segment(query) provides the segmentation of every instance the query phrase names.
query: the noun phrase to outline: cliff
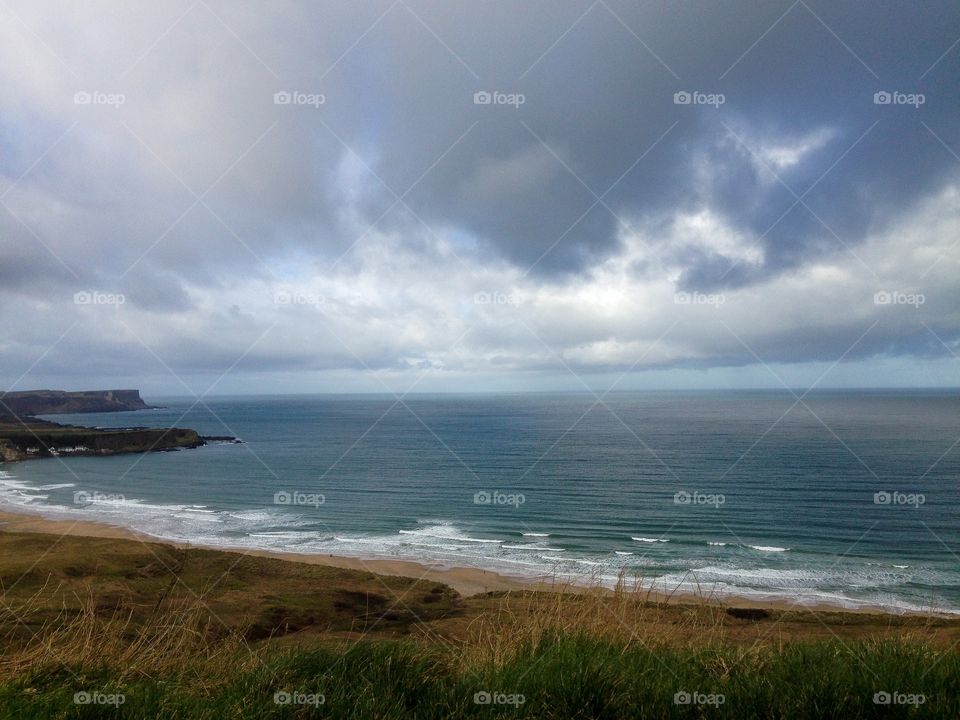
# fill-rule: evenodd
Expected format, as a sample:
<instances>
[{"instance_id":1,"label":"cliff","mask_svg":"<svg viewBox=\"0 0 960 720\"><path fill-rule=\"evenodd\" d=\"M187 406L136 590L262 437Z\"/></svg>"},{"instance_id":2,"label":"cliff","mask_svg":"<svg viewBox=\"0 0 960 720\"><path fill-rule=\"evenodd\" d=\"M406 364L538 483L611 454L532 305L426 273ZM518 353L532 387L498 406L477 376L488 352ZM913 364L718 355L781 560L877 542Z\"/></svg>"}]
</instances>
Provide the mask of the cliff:
<instances>
[{"instance_id":1,"label":"cliff","mask_svg":"<svg viewBox=\"0 0 960 720\"><path fill-rule=\"evenodd\" d=\"M0 395L0 463L56 456L95 456L195 448L206 444L208 439L200 436L195 430L180 428L151 428L139 427L116 429L104 429L66 425L36 418L37 414L83 413L149 409L137 390L114 390L74 392L39 390ZM215 437L208 440L240 442L231 437Z\"/></svg>"},{"instance_id":2,"label":"cliff","mask_svg":"<svg viewBox=\"0 0 960 720\"><path fill-rule=\"evenodd\" d=\"M207 444L193 429L174 428L105 430L48 424L16 428L0 425L0 460L7 462L55 456L98 456L191 448L195 448Z\"/></svg>"},{"instance_id":3,"label":"cliff","mask_svg":"<svg viewBox=\"0 0 960 720\"><path fill-rule=\"evenodd\" d=\"M0 397L0 414L10 414L21 417L49 414L101 412L109 412L146 409L151 408L142 399L137 389L122 389L120 390L85 391L74 392L54 390L43 390L6 393Z\"/></svg>"}]
</instances>

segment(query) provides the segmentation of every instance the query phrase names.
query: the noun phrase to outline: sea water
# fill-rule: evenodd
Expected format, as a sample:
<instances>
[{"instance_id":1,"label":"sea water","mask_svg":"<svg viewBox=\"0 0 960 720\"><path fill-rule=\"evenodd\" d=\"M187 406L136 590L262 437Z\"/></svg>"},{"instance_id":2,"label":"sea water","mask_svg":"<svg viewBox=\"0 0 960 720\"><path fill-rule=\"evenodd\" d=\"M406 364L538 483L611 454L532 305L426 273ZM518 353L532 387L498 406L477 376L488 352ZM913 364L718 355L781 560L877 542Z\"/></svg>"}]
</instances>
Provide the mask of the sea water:
<instances>
[{"instance_id":1,"label":"sea water","mask_svg":"<svg viewBox=\"0 0 960 720\"><path fill-rule=\"evenodd\" d=\"M49 417L57 422L115 428L138 425L191 427L206 435L237 435L245 444L211 444L200 449L105 457L62 457L0 465L0 504L54 517L97 520L130 527L153 536L209 546L408 560L491 570L512 575L615 584L619 577L657 590L904 610L960 611L960 395L956 392L814 392L799 399L789 392L690 392L583 394L238 397L145 399L163 410Z\"/></svg>"}]
</instances>

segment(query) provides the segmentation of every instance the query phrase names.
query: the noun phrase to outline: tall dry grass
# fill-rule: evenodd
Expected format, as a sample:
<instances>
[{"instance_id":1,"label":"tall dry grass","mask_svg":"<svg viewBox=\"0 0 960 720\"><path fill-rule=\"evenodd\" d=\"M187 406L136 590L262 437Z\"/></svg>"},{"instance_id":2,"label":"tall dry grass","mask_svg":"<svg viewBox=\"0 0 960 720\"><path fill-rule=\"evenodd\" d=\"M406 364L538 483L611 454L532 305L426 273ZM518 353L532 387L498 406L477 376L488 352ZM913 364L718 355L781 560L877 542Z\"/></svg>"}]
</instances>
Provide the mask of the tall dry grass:
<instances>
[{"instance_id":1,"label":"tall dry grass","mask_svg":"<svg viewBox=\"0 0 960 720\"><path fill-rule=\"evenodd\" d=\"M554 579L543 589L504 594L495 608L479 616L470 623L462 648L462 658L465 663L481 662L502 665L510 662L519 654L535 651L541 643L559 635L589 637L615 644L625 652L638 647L650 649L669 645L674 648L688 644L700 647L726 641L726 616L724 608L703 595L688 599L690 603L681 606L636 578L629 579L622 573L612 589L601 585L599 580L574 584L567 580Z\"/></svg>"},{"instance_id":2,"label":"tall dry grass","mask_svg":"<svg viewBox=\"0 0 960 720\"><path fill-rule=\"evenodd\" d=\"M42 588L38 593L14 606L0 605L0 624L5 630L0 636L0 680L29 671L70 667L102 668L116 674L120 681L135 678L156 678L172 673L191 674L198 678L216 679L218 667L224 676L257 666L261 652L250 647L242 631L225 627L199 599L168 601L157 604L145 618L133 608L121 606L106 614L93 597L76 598L79 603L63 604L52 617Z\"/></svg>"}]
</instances>

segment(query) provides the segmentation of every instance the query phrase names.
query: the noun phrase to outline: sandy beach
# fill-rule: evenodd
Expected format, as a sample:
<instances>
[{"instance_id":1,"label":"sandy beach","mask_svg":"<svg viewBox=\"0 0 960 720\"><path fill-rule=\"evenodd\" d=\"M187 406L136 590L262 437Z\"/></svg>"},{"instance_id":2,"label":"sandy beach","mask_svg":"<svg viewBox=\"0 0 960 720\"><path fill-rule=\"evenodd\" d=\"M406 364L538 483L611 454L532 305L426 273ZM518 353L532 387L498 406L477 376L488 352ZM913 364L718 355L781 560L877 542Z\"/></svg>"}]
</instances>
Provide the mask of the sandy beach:
<instances>
[{"instance_id":1,"label":"sandy beach","mask_svg":"<svg viewBox=\"0 0 960 720\"><path fill-rule=\"evenodd\" d=\"M227 552L241 552L247 555L277 558L304 563L323 565L378 574L431 580L446 584L466 596L497 590L536 589L548 590L555 588L546 577L542 582L534 578L511 577L480 569L463 567L445 568L405 560L363 559L331 555L290 553L243 549L230 549L211 545L179 543L154 537L125 528L95 521L50 519L33 513L17 513L4 509L0 514L0 529L10 532L28 532L58 535L66 537L77 536L135 540L184 547L200 547Z\"/></svg>"},{"instance_id":2,"label":"sandy beach","mask_svg":"<svg viewBox=\"0 0 960 720\"><path fill-rule=\"evenodd\" d=\"M439 672L431 682L458 682L443 703L452 708L477 693L476 677L502 671L504 661L525 697L555 697L587 672L591 684L618 671L626 681L645 682L669 712L675 707L676 675L695 678L695 687L721 690L744 705L778 681L777 697L806 682L798 703L842 677L844 685L859 685L868 703L876 692L871 672L894 677L893 687L919 688L929 698L949 697L957 674L960 618L770 601L624 591L530 578L517 578L469 567L438 567L419 562L244 550L169 542L107 523L43 517L36 513L0 511L0 575L4 592L0 638L0 703L41 704L44 681L21 679L31 672L42 679L67 672L61 696L33 715L19 711L2 717L43 719L57 715L51 708L73 707L77 693L89 692L86 678L109 672L107 689L121 688L129 703L142 703L131 717L222 717L202 712L164 714L174 700L212 704L238 711L258 699L267 710L276 709L275 694L287 687L317 688L347 709L330 716L347 717L357 695L377 697L384 687L415 688L432 672ZM162 691L167 705L140 710ZM717 680L718 669L737 669L728 683ZM626 705L615 713L588 717L633 717ZM357 718L407 717L380 711ZM768 717L766 704L759 713L718 717ZM522 717L568 717L559 711ZM739 689L744 673L751 672L748 689ZM597 697L610 698L609 686L603 683ZM229 688L238 688L238 698L223 699ZM958 717L951 709L928 717ZM305 668L291 682L290 668ZM551 683L549 693L532 683ZM843 717L873 717L855 711ZM938 673L931 681L925 667Z\"/></svg>"},{"instance_id":3,"label":"sandy beach","mask_svg":"<svg viewBox=\"0 0 960 720\"><path fill-rule=\"evenodd\" d=\"M0 531L50 534L66 537L74 536L133 540L179 547L192 547L367 572L381 575L428 580L443 583L466 597L488 592L519 590L576 593L611 593L610 589L592 584L588 576L581 583L573 583L548 577L530 577L512 576L472 567L448 567L405 560L347 557L328 554L311 554L234 548L198 543L181 543L151 536L126 528L96 521L52 519L30 512L14 512L7 508L0 510ZM700 595L678 592L668 594L642 588L638 591L652 601L683 605L707 603L723 607L753 608L784 611L795 610L809 610L815 612L845 612L862 614L917 615L952 616L938 611L894 613L887 608L866 606L853 608L826 603L798 603L783 599L763 599L739 597L730 595Z\"/></svg>"}]
</instances>

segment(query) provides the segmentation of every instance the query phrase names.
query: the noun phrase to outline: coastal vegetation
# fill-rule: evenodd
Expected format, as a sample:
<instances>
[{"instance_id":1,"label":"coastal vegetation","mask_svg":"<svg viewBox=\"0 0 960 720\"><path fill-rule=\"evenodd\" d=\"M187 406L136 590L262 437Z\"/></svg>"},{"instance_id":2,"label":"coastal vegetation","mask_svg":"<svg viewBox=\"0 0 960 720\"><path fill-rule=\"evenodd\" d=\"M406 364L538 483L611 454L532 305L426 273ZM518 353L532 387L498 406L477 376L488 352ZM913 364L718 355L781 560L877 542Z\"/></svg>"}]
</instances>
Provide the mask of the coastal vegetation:
<instances>
[{"instance_id":1,"label":"coastal vegetation","mask_svg":"<svg viewBox=\"0 0 960 720\"><path fill-rule=\"evenodd\" d=\"M111 390L75 392L40 390L0 393L0 462L13 462L62 455L109 455L176 450L202 446L209 440L236 441L231 437L203 438L193 429L136 427L113 429L94 428L60 424L34 417L41 414L112 412L151 409L142 399L138 390Z\"/></svg>"},{"instance_id":2,"label":"coastal vegetation","mask_svg":"<svg viewBox=\"0 0 960 720\"><path fill-rule=\"evenodd\" d=\"M799 718L830 717L955 717L960 715L960 621L942 617L837 612L826 609L728 607L715 602L668 602L624 581L613 592L557 586L554 591L496 591L465 597L440 583L264 557L127 540L0 531L0 718L150 717L155 718L457 718L464 717L597 718L646 717Z\"/></svg>"}]
</instances>

